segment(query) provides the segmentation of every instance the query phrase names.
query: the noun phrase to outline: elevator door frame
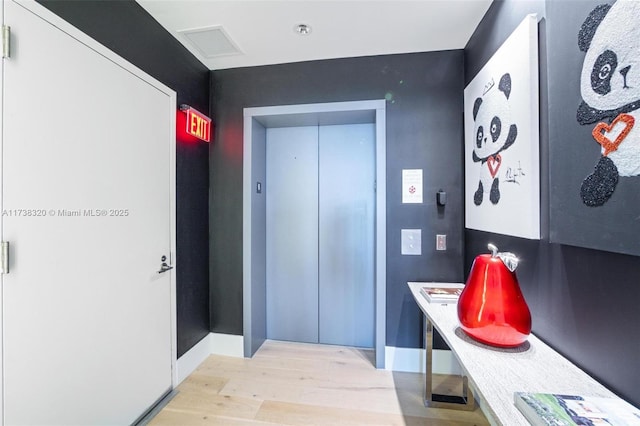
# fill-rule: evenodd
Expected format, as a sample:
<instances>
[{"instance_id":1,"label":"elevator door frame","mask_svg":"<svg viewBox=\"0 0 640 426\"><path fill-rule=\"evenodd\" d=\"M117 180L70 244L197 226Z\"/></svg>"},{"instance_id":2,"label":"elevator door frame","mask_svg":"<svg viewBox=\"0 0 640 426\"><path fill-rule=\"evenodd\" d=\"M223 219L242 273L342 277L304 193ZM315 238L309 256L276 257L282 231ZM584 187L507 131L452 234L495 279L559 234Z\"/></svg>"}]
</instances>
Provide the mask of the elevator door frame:
<instances>
[{"instance_id":1,"label":"elevator door frame","mask_svg":"<svg viewBox=\"0 0 640 426\"><path fill-rule=\"evenodd\" d=\"M386 317L386 105L385 100L362 101L244 108L243 163L243 323L244 357L251 357L266 339L266 192L269 186L266 180L266 129L274 127L291 127L375 123L375 174L376 182L375 205L375 251L374 264L375 296L374 300L375 325L374 344L376 368L385 368ZM262 188L262 192L258 194L258 182Z\"/></svg>"}]
</instances>

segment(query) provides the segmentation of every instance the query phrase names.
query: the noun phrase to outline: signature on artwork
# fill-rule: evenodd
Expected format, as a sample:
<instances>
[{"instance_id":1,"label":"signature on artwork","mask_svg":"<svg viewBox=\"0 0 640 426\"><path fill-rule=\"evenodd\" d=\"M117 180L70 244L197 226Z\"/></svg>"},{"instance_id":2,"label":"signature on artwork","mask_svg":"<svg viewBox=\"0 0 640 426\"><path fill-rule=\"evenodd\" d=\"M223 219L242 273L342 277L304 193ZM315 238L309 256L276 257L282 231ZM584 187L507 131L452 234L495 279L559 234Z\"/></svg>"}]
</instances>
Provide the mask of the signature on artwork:
<instances>
[{"instance_id":1,"label":"signature on artwork","mask_svg":"<svg viewBox=\"0 0 640 426\"><path fill-rule=\"evenodd\" d=\"M510 167L506 170L505 175L505 182L515 183L519 185L521 183L517 180L521 176L526 176L521 166L520 161L518 161L518 167L514 169L514 168Z\"/></svg>"}]
</instances>

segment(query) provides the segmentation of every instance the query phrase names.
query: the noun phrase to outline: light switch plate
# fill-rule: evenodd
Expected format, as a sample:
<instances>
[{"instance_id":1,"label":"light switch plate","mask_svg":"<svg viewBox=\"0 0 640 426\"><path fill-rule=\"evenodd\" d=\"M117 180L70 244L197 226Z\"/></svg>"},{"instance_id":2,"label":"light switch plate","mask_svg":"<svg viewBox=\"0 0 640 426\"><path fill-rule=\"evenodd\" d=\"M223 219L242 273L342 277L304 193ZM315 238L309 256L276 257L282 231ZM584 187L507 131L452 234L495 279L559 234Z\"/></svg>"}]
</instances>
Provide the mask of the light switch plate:
<instances>
[{"instance_id":1,"label":"light switch plate","mask_svg":"<svg viewBox=\"0 0 640 426\"><path fill-rule=\"evenodd\" d=\"M441 251L443 251L447 249L446 240L446 235L437 234L436 237L436 250Z\"/></svg>"},{"instance_id":2,"label":"light switch plate","mask_svg":"<svg viewBox=\"0 0 640 426\"><path fill-rule=\"evenodd\" d=\"M421 229L401 229L401 255L421 255Z\"/></svg>"}]
</instances>

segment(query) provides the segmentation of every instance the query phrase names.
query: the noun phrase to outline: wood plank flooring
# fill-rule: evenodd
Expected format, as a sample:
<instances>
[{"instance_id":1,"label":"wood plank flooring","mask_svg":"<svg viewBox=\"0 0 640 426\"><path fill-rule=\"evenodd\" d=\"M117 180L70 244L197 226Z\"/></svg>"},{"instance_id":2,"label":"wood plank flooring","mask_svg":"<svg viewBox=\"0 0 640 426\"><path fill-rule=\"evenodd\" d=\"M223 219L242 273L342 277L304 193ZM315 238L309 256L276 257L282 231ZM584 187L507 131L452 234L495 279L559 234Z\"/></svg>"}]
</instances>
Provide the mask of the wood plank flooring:
<instances>
[{"instance_id":1,"label":"wood plank flooring","mask_svg":"<svg viewBox=\"0 0 640 426\"><path fill-rule=\"evenodd\" d=\"M423 374L392 372L373 368L373 351L345 347L273 341L267 341L251 359L237 358L211 355L177 388L178 394L149 422L151 426L186 425L401 425L468 426L489 424L479 408L471 412L425 408L422 401L423 389ZM440 393L459 392L460 381L446 379L443 375L436 390Z\"/></svg>"}]
</instances>

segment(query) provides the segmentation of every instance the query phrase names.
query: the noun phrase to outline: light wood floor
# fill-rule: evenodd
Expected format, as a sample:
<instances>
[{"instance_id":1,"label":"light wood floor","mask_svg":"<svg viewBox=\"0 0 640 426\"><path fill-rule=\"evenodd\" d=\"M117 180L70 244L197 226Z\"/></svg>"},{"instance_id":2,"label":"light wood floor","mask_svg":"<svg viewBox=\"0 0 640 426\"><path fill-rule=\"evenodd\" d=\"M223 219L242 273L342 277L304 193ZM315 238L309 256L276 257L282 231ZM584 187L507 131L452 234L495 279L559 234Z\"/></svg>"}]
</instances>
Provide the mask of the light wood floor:
<instances>
[{"instance_id":1,"label":"light wood floor","mask_svg":"<svg viewBox=\"0 0 640 426\"><path fill-rule=\"evenodd\" d=\"M422 374L393 372L375 369L372 362L373 351L335 346L267 341L251 359L211 356L177 388L178 393L149 424L154 426L173 425L415 425L451 426L456 425L487 425L487 421L478 408L472 412L425 408L422 401L423 379ZM456 384L444 381L435 390L441 393L452 391Z\"/></svg>"}]
</instances>

